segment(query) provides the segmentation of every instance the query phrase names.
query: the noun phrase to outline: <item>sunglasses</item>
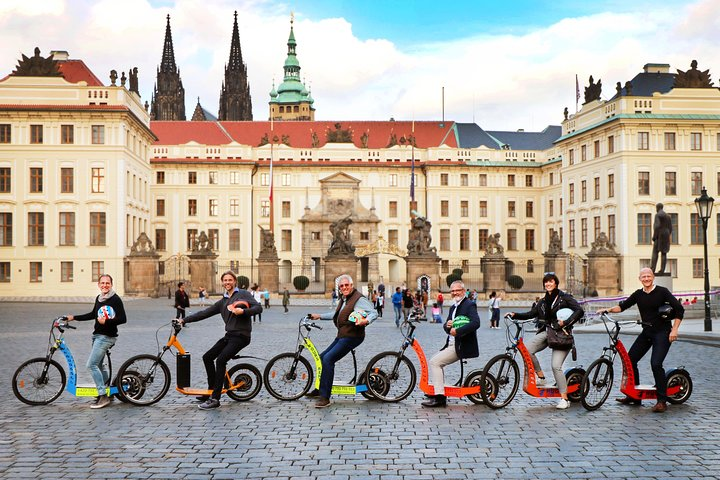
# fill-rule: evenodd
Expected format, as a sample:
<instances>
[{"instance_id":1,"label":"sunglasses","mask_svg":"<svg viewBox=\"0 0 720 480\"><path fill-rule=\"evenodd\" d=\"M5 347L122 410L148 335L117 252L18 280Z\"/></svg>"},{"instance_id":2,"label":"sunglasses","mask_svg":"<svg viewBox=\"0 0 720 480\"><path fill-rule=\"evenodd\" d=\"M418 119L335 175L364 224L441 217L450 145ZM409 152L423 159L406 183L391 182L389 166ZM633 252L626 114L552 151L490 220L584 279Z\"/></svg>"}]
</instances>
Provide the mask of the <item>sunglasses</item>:
<instances>
[{"instance_id":1,"label":"sunglasses","mask_svg":"<svg viewBox=\"0 0 720 480\"><path fill-rule=\"evenodd\" d=\"M340 283L339 288L351 287L353 285L349 284L341 284Z\"/></svg>"}]
</instances>

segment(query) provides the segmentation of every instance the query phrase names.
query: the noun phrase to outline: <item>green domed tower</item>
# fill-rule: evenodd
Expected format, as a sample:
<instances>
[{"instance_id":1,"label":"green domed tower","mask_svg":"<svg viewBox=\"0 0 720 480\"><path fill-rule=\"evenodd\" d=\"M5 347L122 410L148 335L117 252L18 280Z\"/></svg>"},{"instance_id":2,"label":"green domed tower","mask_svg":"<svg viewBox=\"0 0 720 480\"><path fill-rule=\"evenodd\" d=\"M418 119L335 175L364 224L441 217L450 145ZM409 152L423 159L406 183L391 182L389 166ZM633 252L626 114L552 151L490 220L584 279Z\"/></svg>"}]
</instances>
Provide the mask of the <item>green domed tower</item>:
<instances>
[{"instance_id":1,"label":"green domed tower","mask_svg":"<svg viewBox=\"0 0 720 480\"><path fill-rule=\"evenodd\" d=\"M288 51L284 66L284 80L275 90L274 82L270 97L270 119L277 121L289 120L308 121L314 121L315 110L313 106L314 101L309 91L300 79L300 65L296 55L296 42L293 27L294 19L291 15L291 28L287 44Z\"/></svg>"}]
</instances>

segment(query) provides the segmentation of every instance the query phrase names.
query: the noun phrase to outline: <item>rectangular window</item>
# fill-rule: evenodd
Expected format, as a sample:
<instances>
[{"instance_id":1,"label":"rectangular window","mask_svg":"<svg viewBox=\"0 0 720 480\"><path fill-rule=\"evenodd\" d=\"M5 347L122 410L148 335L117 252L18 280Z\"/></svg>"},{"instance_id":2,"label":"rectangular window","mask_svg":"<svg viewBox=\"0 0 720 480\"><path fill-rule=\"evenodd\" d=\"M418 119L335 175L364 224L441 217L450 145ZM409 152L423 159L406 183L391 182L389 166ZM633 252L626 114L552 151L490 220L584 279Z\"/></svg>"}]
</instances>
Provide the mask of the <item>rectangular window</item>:
<instances>
[{"instance_id":1,"label":"rectangular window","mask_svg":"<svg viewBox=\"0 0 720 480\"><path fill-rule=\"evenodd\" d=\"M448 174L446 173L441 173L440 176L440 185L443 186L447 186L448 184Z\"/></svg>"},{"instance_id":2,"label":"rectangular window","mask_svg":"<svg viewBox=\"0 0 720 480\"><path fill-rule=\"evenodd\" d=\"M213 185L218 183L218 172L216 171L212 171L208 172L208 178L209 184Z\"/></svg>"},{"instance_id":3,"label":"rectangular window","mask_svg":"<svg viewBox=\"0 0 720 480\"><path fill-rule=\"evenodd\" d=\"M549 174L549 184L551 187L554 183L554 174L555 173L551 172Z\"/></svg>"},{"instance_id":4,"label":"rectangular window","mask_svg":"<svg viewBox=\"0 0 720 480\"><path fill-rule=\"evenodd\" d=\"M395 187L398 185L397 180L397 174L390 174L389 177L389 186L394 187Z\"/></svg>"},{"instance_id":5,"label":"rectangular window","mask_svg":"<svg viewBox=\"0 0 720 480\"><path fill-rule=\"evenodd\" d=\"M690 149L694 151L698 151L702 150L702 134L700 133L691 133L690 136Z\"/></svg>"},{"instance_id":6,"label":"rectangular window","mask_svg":"<svg viewBox=\"0 0 720 480\"><path fill-rule=\"evenodd\" d=\"M209 199L208 204L208 212L209 216L213 217L218 215L218 200L216 199Z\"/></svg>"},{"instance_id":7,"label":"rectangular window","mask_svg":"<svg viewBox=\"0 0 720 480\"><path fill-rule=\"evenodd\" d=\"M703 258L692 258L692 264L693 278L704 278L704 262Z\"/></svg>"},{"instance_id":8,"label":"rectangular window","mask_svg":"<svg viewBox=\"0 0 720 480\"><path fill-rule=\"evenodd\" d=\"M525 186L528 187L533 187L533 175L525 175Z\"/></svg>"},{"instance_id":9,"label":"rectangular window","mask_svg":"<svg viewBox=\"0 0 720 480\"><path fill-rule=\"evenodd\" d=\"M240 229L234 228L229 230L229 251L240 251Z\"/></svg>"},{"instance_id":10,"label":"rectangular window","mask_svg":"<svg viewBox=\"0 0 720 480\"><path fill-rule=\"evenodd\" d=\"M702 221L697 213L691 213L690 224L691 241L690 243L694 245L703 245L703 234Z\"/></svg>"},{"instance_id":11,"label":"rectangular window","mask_svg":"<svg viewBox=\"0 0 720 480\"><path fill-rule=\"evenodd\" d=\"M462 202L461 200L460 211L460 216L463 217L469 217L469 208L468 201L463 200Z\"/></svg>"},{"instance_id":12,"label":"rectangular window","mask_svg":"<svg viewBox=\"0 0 720 480\"><path fill-rule=\"evenodd\" d=\"M460 177L460 186L468 186L468 174L461 174Z\"/></svg>"},{"instance_id":13,"label":"rectangular window","mask_svg":"<svg viewBox=\"0 0 720 480\"><path fill-rule=\"evenodd\" d=\"M600 142L601 141L597 140L595 141L594 142L594 158L596 158L600 157Z\"/></svg>"},{"instance_id":14,"label":"rectangular window","mask_svg":"<svg viewBox=\"0 0 720 480\"><path fill-rule=\"evenodd\" d=\"M652 239L652 232L651 213L637 213L637 244L650 244Z\"/></svg>"},{"instance_id":15,"label":"rectangular window","mask_svg":"<svg viewBox=\"0 0 720 480\"><path fill-rule=\"evenodd\" d=\"M192 250L195 244L197 239L198 233L197 229L187 229L186 238L187 248L188 252Z\"/></svg>"},{"instance_id":16,"label":"rectangular window","mask_svg":"<svg viewBox=\"0 0 720 480\"><path fill-rule=\"evenodd\" d=\"M2 143L6 144L11 143L11 125L9 124L0 124L0 143Z\"/></svg>"},{"instance_id":17,"label":"rectangular window","mask_svg":"<svg viewBox=\"0 0 720 480\"><path fill-rule=\"evenodd\" d=\"M612 136L608 136L608 154L610 154L614 153L615 149L614 140L614 136L610 135Z\"/></svg>"},{"instance_id":18,"label":"rectangular window","mask_svg":"<svg viewBox=\"0 0 720 480\"><path fill-rule=\"evenodd\" d=\"M483 187L487 186L487 174L479 174L479 186Z\"/></svg>"},{"instance_id":19,"label":"rectangular window","mask_svg":"<svg viewBox=\"0 0 720 480\"><path fill-rule=\"evenodd\" d=\"M664 135L664 149L667 150L676 150L676 134L673 132L665 132Z\"/></svg>"},{"instance_id":20,"label":"rectangular window","mask_svg":"<svg viewBox=\"0 0 720 480\"><path fill-rule=\"evenodd\" d=\"M188 199L188 216L197 216L197 199Z\"/></svg>"},{"instance_id":21,"label":"rectangular window","mask_svg":"<svg viewBox=\"0 0 720 480\"><path fill-rule=\"evenodd\" d=\"M638 195L650 195L650 172L638 172Z\"/></svg>"},{"instance_id":22,"label":"rectangular window","mask_svg":"<svg viewBox=\"0 0 720 480\"><path fill-rule=\"evenodd\" d=\"M12 222L12 213L6 212L8 213L0 213L0 246L12 246L13 227Z\"/></svg>"},{"instance_id":23,"label":"rectangular window","mask_svg":"<svg viewBox=\"0 0 720 480\"><path fill-rule=\"evenodd\" d=\"M156 173L156 184L160 185L165 184L165 172L163 171L159 171L157 172Z\"/></svg>"},{"instance_id":24,"label":"rectangular window","mask_svg":"<svg viewBox=\"0 0 720 480\"><path fill-rule=\"evenodd\" d=\"M581 221L581 246L583 247L587 247L588 243L588 225L587 218L582 218Z\"/></svg>"},{"instance_id":25,"label":"rectangular window","mask_svg":"<svg viewBox=\"0 0 720 480\"><path fill-rule=\"evenodd\" d=\"M43 125L30 125L30 144L43 144Z\"/></svg>"},{"instance_id":26,"label":"rectangular window","mask_svg":"<svg viewBox=\"0 0 720 480\"><path fill-rule=\"evenodd\" d=\"M460 229L460 250L462 251L466 251L470 250L470 233L469 229Z\"/></svg>"},{"instance_id":27,"label":"rectangular window","mask_svg":"<svg viewBox=\"0 0 720 480\"><path fill-rule=\"evenodd\" d=\"M60 189L60 193L73 193L74 189L74 168L61 168Z\"/></svg>"},{"instance_id":28,"label":"rectangular window","mask_svg":"<svg viewBox=\"0 0 720 480\"><path fill-rule=\"evenodd\" d=\"M488 229L479 229L478 232L479 236L478 237L479 241L478 242L478 248L481 252L487 249L487 242L489 233Z\"/></svg>"},{"instance_id":29,"label":"rectangular window","mask_svg":"<svg viewBox=\"0 0 720 480\"><path fill-rule=\"evenodd\" d=\"M609 174L608 177L608 197L613 199L614 195L614 174Z\"/></svg>"},{"instance_id":30,"label":"rectangular window","mask_svg":"<svg viewBox=\"0 0 720 480\"><path fill-rule=\"evenodd\" d=\"M507 232L507 249L512 251L517 250L517 230L515 229L508 229Z\"/></svg>"},{"instance_id":31,"label":"rectangular window","mask_svg":"<svg viewBox=\"0 0 720 480\"><path fill-rule=\"evenodd\" d=\"M270 215L270 204L269 200L262 200L261 203L261 217L269 217Z\"/></svg>"},{"instance_id":32,"label":"rectangular window","mask_svg":"<svg viewBox=\"0 0 720 480\"><path fill-rule=\"evenodd\" d=\"M549 202L548 206L549 214L550 217L554 216L554 200L550 199Z\"/></svg>"},{"instance_id":33,"label":"rectangular window","mask_svg":"<svg viewBox=\"0 0 720 480\"><path fill-rule=\"evenodd\" d=\"M447 260L442 260L441 263L441 273L448 273L449 271L449 261ZM0 277L0 281L4 281L1 279ZM0 268L2 265L3 264L0 264Z\"/></svg>"},{"instance_id":34,"label":"rectangular window","mask_svg":"<svg viewBox=\"0 0 720 480\"><path fill-rule=\"evenodd\" d=\"M67 261L61 261L61 282L73 282L73 262Z\"/></svg>"},{"instance_id":35,"label":"rectangular window","mask_svg":"<svg viewBox=\"0 0 720 480\"><path fill-rule=\"evenodd\" d=\"M188 184L197 184L197 172L193 171L189 171L191 172L188 172Z\"/></svg>"},{"instance_id":36,"label":"rectangular window","mask_svg":"<svg viewBox=\"0 0 720 480\"><path fill-rule=\"evenodd\" d=\"M449 204L448 200L441 200L441 209L440 213L441 217L448 217L449 215Z\"/></svg>"},{"instance_id":37,"label":"rectangular window","mask_svg":"<svg viewBox=\"0 0 720 480\"><path fill-rule=\"evenodd\" d=\"M61 125L61 144L74 144L74 125Z\"/></svg>"},{"instance_id":38,"label":"rectangular window","mask_svg":"<svg viewBox=\"0 0 720 480\"><path fill-rule=\"evenodd\" d=\"M582 145L581 148L581 162L583 162L587 160L587 147L586 145Z\"/></svg>"},{"instance_id":39,"label":"rectangular window","mask_svg":"<svg viewBox=\"0 0 720 480\"><path fill-rule=\"evenodd\" d=\"M30 267L29 274L29 278L31 283L38 283L42 282L42 262L30 262L29 267Z\"/></svg>"},{"instance_id":40,"label":"rectangular window","mask_svg":"<svg viewBox=\"0 0 720 480\"><path fill-rule=\"evenodd\" d=\"M44 213L40 212L30 212L28 215L28 245L33 246L44 246Z\"/></svg>"},{"instance_id":41,"label":"rectangular window","mask_svg":"<svg viewBox=\"0 0 720 480\"><path fill-rule=\"evenodd\" d=\"M486 217L488 216L487 201L483 201L485 200L479 202L479 216L482 217Z\"/></svg>"},{"instance_id":42,"label":"rectangular window","mask_svg":"<svg viewBox=\"0 0 720 480\"><path fill-rule=\"evenodd\" d=\"M30 193L43 193L43 168L39 167L31 167L30 170Z\"/></svg>"},{"instance_id":43,"label":"rectangular window","mask_svg":"<svg viewBox=\"0 0 720 480\"><path fill-rule=\"evenodd\" d=\"M594 186L593 191L594 189L594 194L593 196L594 200L599 200L600 198L600 177L596 177L592 180L594 180Z\"/></svg>"},{"instance_id":44,"label":"rectangular window","mask_svg":"<svg viewBox=\"0 0 720 480\"><path fill-rule=\"evenodd\" d=\"M526 229L525 232L525 250L535 250L535 233L534 229Z\"/></svg>"},{"instance_id":45,"label":"rectangular window","mask_svg":"<svg viewBox=\"0 0 720 480\"><path fill-rule=\"evenodd\" d=\"M574 204L575 189L573 183L570 183L569 186L569 195L568 202L570 205Z\"/></svg>"},{"instance_id":46,"label":"rectangular window","mask_svg":"<svg viewBox=\"0 0 720 480\"><path fill-rule=\"evenodd\" d=\"M516 212L515 201L508 201L508 209L507 211L508 217L514 217L516 216Z\"/></svg>"},{"instance_id":47,"label":"rectangular window","mask_svg":"<svg viewBox=\"0 0 720 480\"><path fill-rule=\"evenodd\" d=\"M450 230L448 229L441 229L440 232L440 242L439 249L442 251L450 251Z\"/></svg>"},{"instance_id":48,"label":"rectangular window","mask_svg":"<svg viewBox=\"0 0 720 480\"><path fill-rule=\"evenodd\" d=\"M526 201L526 207L525 216L528 218L533 218L534 216L534 205L532 201Z\"/></svg>"},{"instance_id":49,"label":"rectangular window","mask_svg":"<svg viewBox=\"0 0 720 480\"><path fill-rule=\"evenodd\" d=\"M665 172L665 195L672 196L677 195L677 191L676 172Z\"/></svg>"},{"instance_id":50,"label":"rectangular window","mask_svg":"<svg viewBox=\"0 0 720 480\"><path fill-rule=\"evenodd\" d=\"M165 229L156 229L155 234L155 245L157 250L162 251L167 250L167 237Z\"/></svg>"},{"instance_id":51,"label":"rectangular window","mask_svg":"<svg viewBox=\"0 0 720 480\"><path fill-rule=\"evenodd\" d=\"M161 216L159 217L165 216L165 199L156 199L156 216Z\"/></svg>"},{"instance_id":52,"label":"rectangular window","mask_svg":"<svg viewBox=\"0 0 720 480\"><path fill-rule=\"evenodd\" d=\"M716 231L717 234L716 243L720 245L720 223L717 223L718 222L720 222L720 213L717 213L716 216Z\"/></svg>"},{"instance_id":53,"label":"rectangular window","mask_svg":"<svg viewBox=\"0 0 720 480\"><path fill-rule=\"evenodd\" d=\"M397 201L390 201L389 204L388 213L389 211L389 217L394 218L396 218L398 214L397 207Z\"/></svg>"},{"instance_id":54,"label":"rectangular window","mask_svg":"<svg viewBox=\"0 0 720 480\"><path fill-rule=\"evenodd\" d=\"M678 244L679 220L679 215L676 213L668 213L670 218L672 227L671 240L671 244L676 245Z\"/></svg>"},{"instance_id":55,"label":"rectangular window","mask_svg":"<svg viewBox=\"0 0 720 480\"><path fill-rule=\"evenodd\" d=\"M311 240L314 241L319 241L321 238L321 233L318 231L312 231L311 234ZM396 230L395 232L397 232Z\"/></svg>"},{"instance_id":56,"label":"rectangular window","mask_svg":"<svg viewBox=\"0 0 720 480\"><path fill-rule=\"evenodd\" d=\"M511 174L507 175L507 182L509 187L514 187L515 185L515 176L514 174Z\"/></svg>"},{"instance_id":57,"label":"rectangular window","mask_svg":"<svg viewBox=\"0 0 720 480\"><path fill-rule=\"evenodd\" d=\"M616 241L616 233L615 216L614 214L610 214L609 216L608 214L608 239L610 243L614 245Z\"/></svg>"},{"instance_id":58,"label":"rectangular window","mask_svg":"<svg viewBox=\"0 0 720 480\"><path fill-rule=\"evenodd\" d=\"M92 261L91 268L92 282L96 282L99 281L100 275L104 274L105 270L104 265L104 261Z\"/></svg>"},{"instance_id":59,"label":"rectangular window","mask_svg":"<svg viewBox=\"0 0 720 480\"><path fill-rule=\"evenodd\" d=\"M569 165L574 165L574 149L570 149L569 152Z\"/></svg>"},{"instance_id":60,"label":"rectangular window","mask_svg":"<svg viewBox=\"0 0 720 480\"><path fill-rule=\"evenodd\" d=\"M90 246L106 246L106 212L90 212Z\"/></svg>"},{"instance_id":61,"label":"rectangular window","mask_svg":"<svg viewBox=\"0 0 720 480\"><path fill-rule=\"evenodd\" d=\"M691 172L691 195L696 196L700 196L703 184L703 176L702 172Z\"/></svg>"},{"instance_id":62,"label":"rectangular window","mask_svg":"<svg viewBox=\"0 0 720 480\"><path fill-rule=\"evenodd\" d=\"M10 262L0 262L0 282L4 283L8 283L11 282L11 266Z\"/></svg>"},{"instance_id":63,"label":"rectangular window","mask_svg":"<svg viewBox=\"0 0 720 480\"><path fill-rule=\"evenodd\" d=\"M587 181L582 179L581 184L581 202L586 202L587 200Z\"/></svg>"},{"instance_id":64,"label":"rectangular window","mask_svg":"<svg viewBox=\"0 0 720 480\"><path fill-rule=\"evenodd\" d=\"M570 219L569 221L568 219L568 232L569 238L568 236L569 247L575 247L575 221L574 219Z\"/></svg>"},{"instance_id":65,"label":"rectangular window","mask_svg":"<svg viewBox=\"0 0 720 480\"><path fill-rule=\"evenodd\" d=\"M281 176L281 185L284 186L290 186L291 184L291 174L287 173L283 173Z\"/></svg>"},{"instance_id":66,"label":"rectangular window","mask_svg":"<svg viewBox=\"0 0 720 480\"><path fill-rule=\"evenodd\" d=\"M217 229L208 229L208 239L210 248L215 251L218 251L220 247L219 244L219 230Z\"/></svg>"},{"instance_id":67,"label":"rectangular window","mask_svg":"<svg viewBox=\"0 0 720 480\"><path fill-rule=\"evenodd\" d=\"M11 193L11 169L8 167L0 167L0 193Z\"/></svg>"},{"instance_id":68,"label":"rectangular window","mask_svg":"<svg viewBox=\"0 0 720 480\"><path fill-rule=\"evenodd\" d=\"M92 133L92 144L105 144L105 130L103 125L92 125L91 129Z\"/></svg>"},{"instance_id":69,"label":"rectangular window","mask_svg":"<svg viewBox=\"0 0 720 480\"><path fill-rule=\"evenodd\" d=\"M638 150L649 150L649 132L638 132Z\"/></svg>"},{"instance_id":70,"label":"rectangular window","mask_svg":"<svg viewBox=\"0 0 720 480\"><path fill-rule=\"evenodd\" d=\"M392 245L398 246L399 244L398 230L396 229L389 229L388 232L388 243Z\"/></svg>"},{"instance_id":71,"label":"rectangular window","mask_svg":"<svg viewBox=\"0 0 720 480\"><path fill-rule=\"evenodd\" d=\"M240 177L239 172L230 172L230 184L231 184L235 185L240 183L239 180Z\"/></svg>"},{"instance_id":72,"label":"rectangular window","mask_svg":"<svg viewBox=\"0 0 720 480\"><path fill-rule=\"evenodd\" d=\"M283 218L290 218L291 216L291 202L289 201L282 201L281 209L281 213Z\"/></svg>"},{"instance_id":73,"label":"rectangular window","mask_svg":"<svg viewBox=\"0 0 720 480\"><path fill-rule=\"evenodd\" d=\"M96 167L91 169L92 178L91 189L92 193L105 193L105 169L102 167Z\"/></svg>"},{"instance_id":74,"label":"rectangular window","mask_svg":"<svg viewBox=\"0 0 720 480\"><path fill-rule=\"evenodd\" d=\"M59 212L59 246L75 246L75 212Z\"/></svg>"},{"instance_id":75,"label":"rectangular window","mask_svg":"<svg viewBox=\"0 0 720 480\"><path fill-rule=\"evenodd\" d=\"M231 199L230 200L230 216L239 216L239 208L240 210L239 203L239 199L235 198Z\"/></svg>"},{"instance_id":76,"label":"rectangular window","mask_svg":"<svg viewBox=\"0 0 720 480\"><path fill-rule=\"evenodd\" d=\"M600 216L595 216L593 219L593 239L597 239L601 231L601 220Z\"/></svg>"},{"instance_id":77,"label":"rectangular window","mask_svg":"<svg viewBox=\"0 0 720 480\"><path fill-rule=\"evenodd\" d=\"M281 235L281 247L282 251L292 251L292 231L290 230L282 230Z\"/></svg>"}]
</instances>

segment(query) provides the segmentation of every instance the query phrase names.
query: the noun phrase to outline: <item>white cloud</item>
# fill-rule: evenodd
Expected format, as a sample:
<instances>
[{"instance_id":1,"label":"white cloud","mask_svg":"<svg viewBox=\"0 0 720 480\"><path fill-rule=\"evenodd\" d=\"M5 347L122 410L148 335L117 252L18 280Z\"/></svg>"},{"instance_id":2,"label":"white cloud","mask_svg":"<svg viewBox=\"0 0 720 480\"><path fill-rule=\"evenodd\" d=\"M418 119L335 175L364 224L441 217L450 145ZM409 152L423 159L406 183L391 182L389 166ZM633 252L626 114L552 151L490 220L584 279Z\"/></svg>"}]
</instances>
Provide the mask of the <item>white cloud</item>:
<instances>
[{"instance_id":1,"label":"white cloud","mask_svg":"<svg viewBox=\"0 0 720 480\"><path fill-rule=\"evenodd\" d=\"M673 68L687 69L693 57L716 77L720 69L720 59L715 47L719 42L720 23L714 0L700 0L681 9L659 6L630 13L605 13L562 20L550 26L521 34L483 35L451 41L429 41L404 52L386 38L360 39L353 33L351 19L296 16L295 29L302 75L311 85L318 119L439 119L441 115L441 88L445 86L445 118L461 121L475 120L487 129L536 130L561 122L563 107L574 109L576 73L583 89L589 75L602 79L606 99L613 95L615 82L630 80L648 62L670 63ZM186 91L186 115L191 116L198 95L205 108L216 113L224 66L228 59L234 9L238 11L243 56L248 68L256 120L266 119L272 78L281 83L289 28L289 7L261 0L239 4L230 0L176 0L172 7L156 7L148 0L126 0L121 8L112 0L97 1L92 7L77 2L4 0L0 7L0 63L4 74L11 72L21 52L30 55L36 44L27 40L35 38L45 56L53 49L69 50L72 58L82 58L106 84L109 70L127 71L130 67L139 66L141 95L149 102L162 53L166 15L170 12L175 54Z\"/></svg>"}]
</instances>

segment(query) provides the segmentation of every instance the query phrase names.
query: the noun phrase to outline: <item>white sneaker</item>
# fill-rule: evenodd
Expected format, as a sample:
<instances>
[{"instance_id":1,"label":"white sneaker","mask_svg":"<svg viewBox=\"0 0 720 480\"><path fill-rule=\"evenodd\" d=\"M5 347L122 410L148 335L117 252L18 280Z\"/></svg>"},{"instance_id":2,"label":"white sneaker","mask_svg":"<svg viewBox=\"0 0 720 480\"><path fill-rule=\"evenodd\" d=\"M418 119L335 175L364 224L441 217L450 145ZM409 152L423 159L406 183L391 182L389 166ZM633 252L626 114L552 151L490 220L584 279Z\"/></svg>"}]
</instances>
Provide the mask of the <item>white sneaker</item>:
<instances>
[{"instance_id":1,"label":"white sneaker","mask_svg":"<svg viewBox=\"0 0 720 480\"><path fill-rule=\"evenodd\" d=\"M545 386L546 384L546 378L542 377L544 378L538 377L536 375L536 385L539 386Z\"/></svg>"},{"instance_id":2,"label":"white sneaker","mask_svg":"<svg viewBox=\"0 0 720 480\"><path fill-rule=\"evenodd\" d=\"M557 405L556 406L557 409L565 409L569 408L570 404L571 403L567 400L561 398L561 399Z\"/></svg>"}]
</instances>

